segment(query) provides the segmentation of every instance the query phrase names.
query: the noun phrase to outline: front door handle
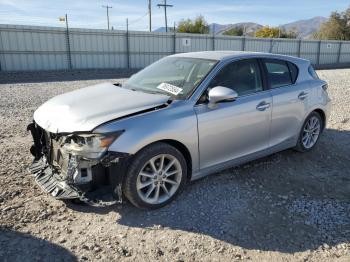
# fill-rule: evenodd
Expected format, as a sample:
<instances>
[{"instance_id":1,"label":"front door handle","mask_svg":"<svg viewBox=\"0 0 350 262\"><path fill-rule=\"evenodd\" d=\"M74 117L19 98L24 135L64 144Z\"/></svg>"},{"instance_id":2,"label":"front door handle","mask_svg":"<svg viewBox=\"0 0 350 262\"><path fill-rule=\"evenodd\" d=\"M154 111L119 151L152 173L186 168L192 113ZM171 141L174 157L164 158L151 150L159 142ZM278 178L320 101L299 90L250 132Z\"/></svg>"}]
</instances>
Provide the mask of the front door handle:
<instances>
[{"instance_id":1,"label":"front door handle","mask_svg":"<svg viewBox=\"0 0 350 262\"><path fill-rule=\"evenodd\" d=\"M298 99L300 100L304 100L306 97L307 99L308 93L303 91L304 92L302 92L298 95Z\"/></svg>"},{"instance_id":2,"label":"front door handle","mask_svg":"<svg viewBox=\"0 0 350 262\"><path fill-rule=\"evenodd\" d=\"M270 107L270 103L268 103L264 101L260 103L259 103L256 108L258 111L263 111Z\"/></svg>"}]
</instances>

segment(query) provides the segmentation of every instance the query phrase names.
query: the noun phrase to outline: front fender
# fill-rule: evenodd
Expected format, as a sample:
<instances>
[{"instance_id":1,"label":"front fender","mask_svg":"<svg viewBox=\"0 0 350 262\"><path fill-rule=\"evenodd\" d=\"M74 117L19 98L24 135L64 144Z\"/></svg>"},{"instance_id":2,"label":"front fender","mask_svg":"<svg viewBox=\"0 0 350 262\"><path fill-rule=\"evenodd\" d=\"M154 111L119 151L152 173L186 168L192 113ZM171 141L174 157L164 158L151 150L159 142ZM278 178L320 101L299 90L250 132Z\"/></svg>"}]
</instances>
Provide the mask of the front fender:
<instances>
[{"instance_id":1,"label":"front fender","mask_svg":"<svg viewBox=\"0 0 350 262\"><path fill-rule=\"evenodd\" d=\"M197 119L192 105L183 102L175 105L171 105L166 108L134 116L124 119L113 121L100 126L94 130L94 133L106 133L119 130L125 130L122 135L115 140L109 147L109 151L121 152L131 154L135 154L144 147L155 142L163 140L174 140L183 144L188 150L192 159L192 167L194 172L199 168Z\"/></svg>"}]
</instances>

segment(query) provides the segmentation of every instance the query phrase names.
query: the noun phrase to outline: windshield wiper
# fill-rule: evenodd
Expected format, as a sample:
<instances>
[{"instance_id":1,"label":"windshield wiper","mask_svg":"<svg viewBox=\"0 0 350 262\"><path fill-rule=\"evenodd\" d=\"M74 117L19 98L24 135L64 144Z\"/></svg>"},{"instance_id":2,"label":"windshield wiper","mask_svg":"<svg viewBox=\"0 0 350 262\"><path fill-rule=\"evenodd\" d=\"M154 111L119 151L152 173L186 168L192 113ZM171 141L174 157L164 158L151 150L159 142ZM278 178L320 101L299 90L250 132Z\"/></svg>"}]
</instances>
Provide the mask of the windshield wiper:
<instances>
[{"instance_id":1,"label":"windshield wiper","mask_svg":"<svg viewBox=\"0 0 350 262\"><path fill-rule=\"evenodd\" d=\"M124 88L134 91L135 91L151 94L158 94L170 96L171 95L165 92L158 91L146 89L138 88L133 88L129 85L125 85ZM120 87L122 86L121 83L118 83L113 85L120 86Z\"/></svg>"},{"instance_id":2,"label":"windshield wiper","mask_svg":"<svg viewBox=\"0 0 350 262\"><path fill-rule=\"evenodd\" d=\"M157 91L142 90L140 90L146 93L154 94L169 95L168 93Z\"/></svg>"}]
</instances>

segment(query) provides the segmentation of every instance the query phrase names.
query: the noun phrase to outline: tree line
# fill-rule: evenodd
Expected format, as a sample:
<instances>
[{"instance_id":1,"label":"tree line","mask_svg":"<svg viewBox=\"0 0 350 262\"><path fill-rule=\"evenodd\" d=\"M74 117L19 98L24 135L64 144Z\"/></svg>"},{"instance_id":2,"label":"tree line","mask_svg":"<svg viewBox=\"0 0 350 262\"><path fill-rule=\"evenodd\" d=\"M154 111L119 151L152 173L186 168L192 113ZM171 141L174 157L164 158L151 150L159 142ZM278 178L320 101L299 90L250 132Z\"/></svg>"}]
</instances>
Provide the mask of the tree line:
<instances>
[{"instance_id":1,"label":"tree line","mask_svg":"<svg viewBox=\"0 0 350 262\"><path fill-rule=\"evenodd\" d=\"M312 36L316 39L325 40L350 40L350 7L348 9L342 12L332 12L329 18L326 22L322 24L319 30ZM222 33L223 35L236 36L243 36L247 35L252 36L263 38L298 38L298 33L296 29L291 30L287 30L283 28L279 27L275 27L265 26L256 30L256 31L247 33L244 26L239 26L237 27L233 27L227 30ZM202 14L194 19L181 20L178 24L176 31L180 33L192 33L207 34L211 31L208 24Z\"/></svg>"},{"instance_id":2,"label":"tree line","mask_svg":"<svg viewBox=\"0 0 350 262\"><path fill-rule=\"evenodd\" d=\"M177 32L182 33L191 33L208 34L210 31L209 25L203 16L199 16L194 19L190 19L182 20L178 23L178 27L176 29ZM282 28L265 26L257 30L254 35L249 34L252 36L267 38L297 38L297 32L293 31L287 31ZM242 26L238 27L234 27L230 29L223 32L223 35L237 36L250 35L245 32L245 28Z\"/></svg>"},{"instance_id":3,"label":"tree line","mask_svg":"<svg viewBox=\"0 0 350 262\"><path fill-rule=\"evenodd\" d=\"M314 38L322 40L350 40L350 8L348 8L348 9L342 12L332 12L327 22L323 23L321 26L320 30L314 34Z\"/></svg>"}]
</instances>

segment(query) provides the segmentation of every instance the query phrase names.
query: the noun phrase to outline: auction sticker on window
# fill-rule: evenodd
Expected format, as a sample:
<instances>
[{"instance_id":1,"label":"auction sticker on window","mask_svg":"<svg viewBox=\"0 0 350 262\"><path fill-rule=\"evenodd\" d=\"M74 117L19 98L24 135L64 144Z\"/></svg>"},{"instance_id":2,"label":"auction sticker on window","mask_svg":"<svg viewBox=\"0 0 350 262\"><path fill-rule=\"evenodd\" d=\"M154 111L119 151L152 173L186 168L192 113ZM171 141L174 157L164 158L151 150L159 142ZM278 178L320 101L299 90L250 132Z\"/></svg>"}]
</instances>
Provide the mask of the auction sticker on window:
<instances>
[{"instance_id":1,"label":"auction sticker on window","mask_svg":"<svg viewBox=\"0 0 350 262\"><path fill-rule=\"evenodd\" d=\"M178 95L183 89L178 87L177 86L166 83L162 83L160 84L155 88L157 88L163 90L170 93L174 95Z\"/></svg>"}]
</instances>

